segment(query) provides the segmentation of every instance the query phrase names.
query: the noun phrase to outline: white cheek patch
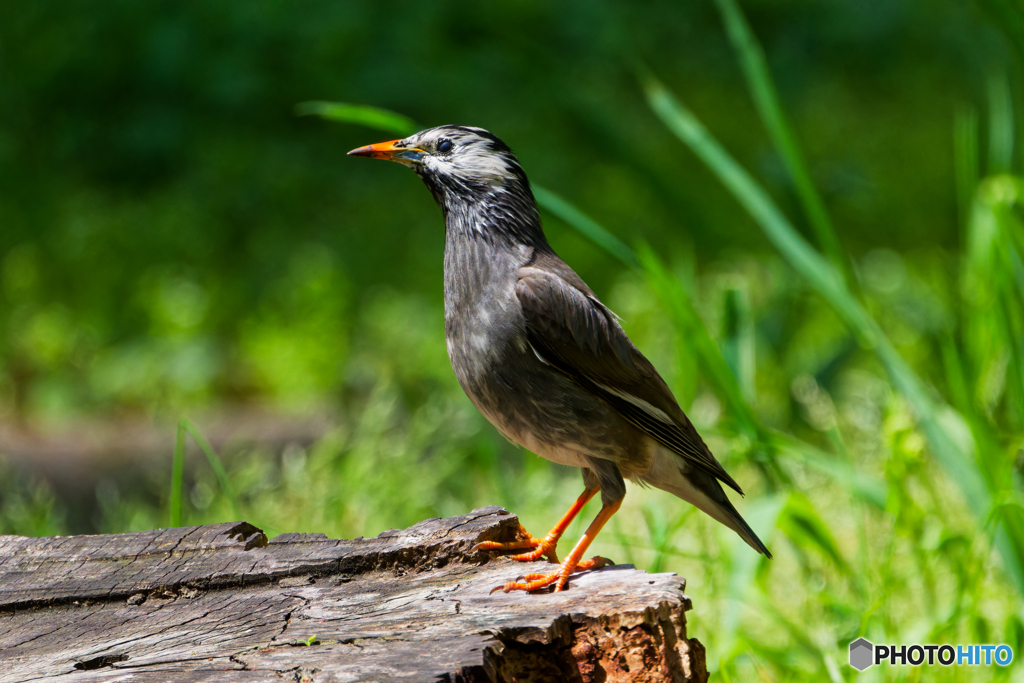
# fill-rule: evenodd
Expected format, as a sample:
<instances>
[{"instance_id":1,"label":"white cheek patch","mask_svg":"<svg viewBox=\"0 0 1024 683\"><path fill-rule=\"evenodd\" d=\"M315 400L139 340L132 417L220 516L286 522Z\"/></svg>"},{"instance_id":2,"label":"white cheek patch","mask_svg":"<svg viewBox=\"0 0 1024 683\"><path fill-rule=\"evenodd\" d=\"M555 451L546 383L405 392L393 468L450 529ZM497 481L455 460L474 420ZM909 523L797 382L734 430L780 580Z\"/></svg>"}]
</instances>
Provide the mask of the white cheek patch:
<instances>
[{"instance_id":1,"label":"white cheek patch","mask_svg":"<svg viewBox=\"0 0 1024 683\"><path fill-rule=\"evenodd\" d=\"M504 180L512 175L511 170L503 155L483 150L475 145L464 151L459 160L459 166L467 175L484 180Z\"/></svg>"},{"instance_id":2,"label":"white cheek patch","mask_svg":"<svg viewBox=\"0 0 1024 683\"><path fill-rule=\"evenodd\" d=\"M489 185L497 185L514 176L511 168L502 155L484 149L477 145L470 145L460 150L455 157L446 159L442 158L431 159L431 168L437 173L467 180L476 183L485 183Z\"/></svg>"}]
</instances>

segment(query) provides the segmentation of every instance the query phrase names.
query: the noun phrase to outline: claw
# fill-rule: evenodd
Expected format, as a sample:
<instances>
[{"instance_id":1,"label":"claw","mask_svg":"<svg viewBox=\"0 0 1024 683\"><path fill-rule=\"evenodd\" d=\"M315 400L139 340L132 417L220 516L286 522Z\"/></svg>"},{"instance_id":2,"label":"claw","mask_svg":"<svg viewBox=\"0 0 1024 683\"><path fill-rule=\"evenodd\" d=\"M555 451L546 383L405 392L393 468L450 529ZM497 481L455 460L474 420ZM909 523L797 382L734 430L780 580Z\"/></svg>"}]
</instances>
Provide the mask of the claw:
<instances>
[{"instance_id":1,"label":"claw","mask_svg":"<svg viewBox=\"0 0 1024 683\"><path fill-rule=\"evenodd\" d=\"M470 548L470 553L492 550L515 550L529 548L534 548L538 545L539 541L531 537L530 540L509 542L502 543L502 542L487 541L479 543Z\"/></svg>"},{"instance_id":2,"label":"claw","mask_svg":"<svg viewBox=\"0 0 1024 683\"><path fill-rule=\"evenodd\" d=\"M588 560L582 560L571 566L568 560L560 566L559 570L549 573L532 573L519 576L513 581L507 582L492 589L489 594L502 590L505 594L517 589L529 592L541 589L555 583L554 593L563 590L567 584L570 576L576 572L600 569L606 566L611 566L615 563L598 555Z\"/></svg>"},{"instance_id":3,"label":"claw","mask_svg":"<svg viewBox=\"0 0 1024 683\"><path fill-rule=\"evenodd\" d=\"M531 551L514 555L508 558L517 561L534 561L543 556L553 563L559 563L556 551L557 543L567 527L583 507L596 493L598 489L586 489L554 528L542 539L536 538L520 524L519 535L525 539L508 542L484 541L473 546L468 552L472 553L493 550L504 551L529 549Z\"/></svg>"},{"instance_id":4,"label":"claw","mask_svg":"<svg viewBox=\"0 0 1024 683\"><path fill-rule=\"evenodd\" d=\"M496 588L491 591L491 595L498 590L508 593L514 590L535 591L555 583L554 592L564 590L573 572L602 568L615 563L603 557L596 556L588 560L581 559L594 538L604 525L615 513L621 505L621 500L606 504L569 555L557 571L547 574L527 574Z\"/></svg>"}]
</instances>

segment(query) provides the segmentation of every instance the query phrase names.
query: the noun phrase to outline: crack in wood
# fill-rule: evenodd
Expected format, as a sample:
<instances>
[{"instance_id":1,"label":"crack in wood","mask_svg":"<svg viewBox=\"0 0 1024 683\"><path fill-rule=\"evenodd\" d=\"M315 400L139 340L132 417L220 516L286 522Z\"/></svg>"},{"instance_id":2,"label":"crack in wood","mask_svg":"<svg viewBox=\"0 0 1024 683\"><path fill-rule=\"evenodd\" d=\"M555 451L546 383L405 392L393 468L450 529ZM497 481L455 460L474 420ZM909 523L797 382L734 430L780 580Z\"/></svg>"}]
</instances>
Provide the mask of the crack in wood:
<instances>
[{"instance_id":1,"label":"crack in wood","mask_svg":"<svg viewBox=\"0 0 1024 683\"><path fill-rule=\"evenodd\" d=\"M106 655L83 661L78 662L73 666L77 670L87 671L112 666L116 663L126 661L130 658L126 655Z\"/></svg>"}]
</instances>

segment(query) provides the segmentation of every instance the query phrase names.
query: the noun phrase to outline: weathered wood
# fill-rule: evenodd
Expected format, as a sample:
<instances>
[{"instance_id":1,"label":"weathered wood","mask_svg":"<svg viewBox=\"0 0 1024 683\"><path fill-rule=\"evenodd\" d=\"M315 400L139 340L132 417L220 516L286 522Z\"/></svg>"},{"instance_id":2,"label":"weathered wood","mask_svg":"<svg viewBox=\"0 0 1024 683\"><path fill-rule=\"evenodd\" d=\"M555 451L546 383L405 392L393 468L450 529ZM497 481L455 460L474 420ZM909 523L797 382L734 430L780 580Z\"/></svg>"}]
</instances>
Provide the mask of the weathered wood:
<instances>
[{"instance_id":1,"label":"weathered wood","mask_svg":"<svg viewBox=\"0 0 1024 683\"><path fill-rule=\"evenodd\" d=\"M493 506L457 518L428 520L403 531L389 531L374 539L334 540L320 534L285 534L268 542L262 531L244 522L116 535L40 538L0 536L0 681L55 680L94 681L438 681L706 681L703 646L686 636L684 582L673 574L651 575L623 565L575 576L568 590L558 593L489 593L490 589L516 575L549 567L543 561L528 566L488 554L467 555L468 549L481 540L512 540L520 529L516 516Z\"/></svg>"}]
</instances>

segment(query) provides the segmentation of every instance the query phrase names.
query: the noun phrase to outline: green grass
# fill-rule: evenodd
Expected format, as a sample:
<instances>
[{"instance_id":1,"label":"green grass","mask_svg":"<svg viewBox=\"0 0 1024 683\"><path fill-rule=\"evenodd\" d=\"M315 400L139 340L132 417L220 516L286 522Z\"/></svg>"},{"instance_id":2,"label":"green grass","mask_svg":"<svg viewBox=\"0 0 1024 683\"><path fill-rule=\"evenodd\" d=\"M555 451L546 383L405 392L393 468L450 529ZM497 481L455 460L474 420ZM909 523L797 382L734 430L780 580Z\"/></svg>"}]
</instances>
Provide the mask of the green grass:
<instances>
[{"instance_id":1,"label":"green grass","mask_svg":"<svg viewBox=\"0 0 1024 683\"><path fill-rule=\"evenodd\" d=\"M663 253L582 211L556 188L534 187L554 243L566 226L609 253L625 266L603 299L623 317L629 335L658 366L714 451L749 493L737 506L777 557L771 562L749 550L735 535L665 493L631 488L622 510L595 543L594 552L653 571L674 571L686 577L694 605L689 631L708 647L709 665L719 680L853 680L859 676L846 663L847 643L860 636L885 643L1007 643L1024 656L1024 496L1019 465L1024 439L1024 185L1014 93L1001 73L984 85L990 101L984 116L965 108L950 125L963 234L959 251L846 253L778 95L760 47L734 0L717 2L768 140L777 150L814 241L804 238L770 192L715 139L714 132L650 72L640 74L641 96L663 126L664 144L680 147L679 164L701 165L717 178L771 244L775 254L749 257L739 244L734 256L695 270L687 252ZM171 477L161 499L128 495L105 515L106 530L129 530L163 522L192 524L244 518L271 531L315 531L343 537L364 536L489 504L506 505L535 533L544 533L581 490L579 474L521 452L502 441L463 396L447 365L440 310L411 292L375 291L355 324L344 372L352 389L342 398L339 425L311 447L214 451L199 426L182 418L168 444ZM58 534L64 528L61 507L44 486L1 474L0 533ZM320 102L301 105L300 112L404 135L419 127L406 117L371 107ZM863 680L1010 680L1015 671L994 668L873 669ZM593 502L568 532L577 536L597 511Z\"/></svg>"},{"instance_id":2,"label":"green grass","mask_svg":"<svg viewBox=\"0 0 1024 683\"><path fill-rule=\"evenodd\" d=\"M186 435L190 435L205 457L218 482L220 494L227 500L235 519L241 518L232 484L221 460L205 435L187 418L182 418L178 421L173 455L169 501L169 522L171 527L182 526L182 506L184 471L184 457L186 442Z\"/></svg>"}]
</instances>

